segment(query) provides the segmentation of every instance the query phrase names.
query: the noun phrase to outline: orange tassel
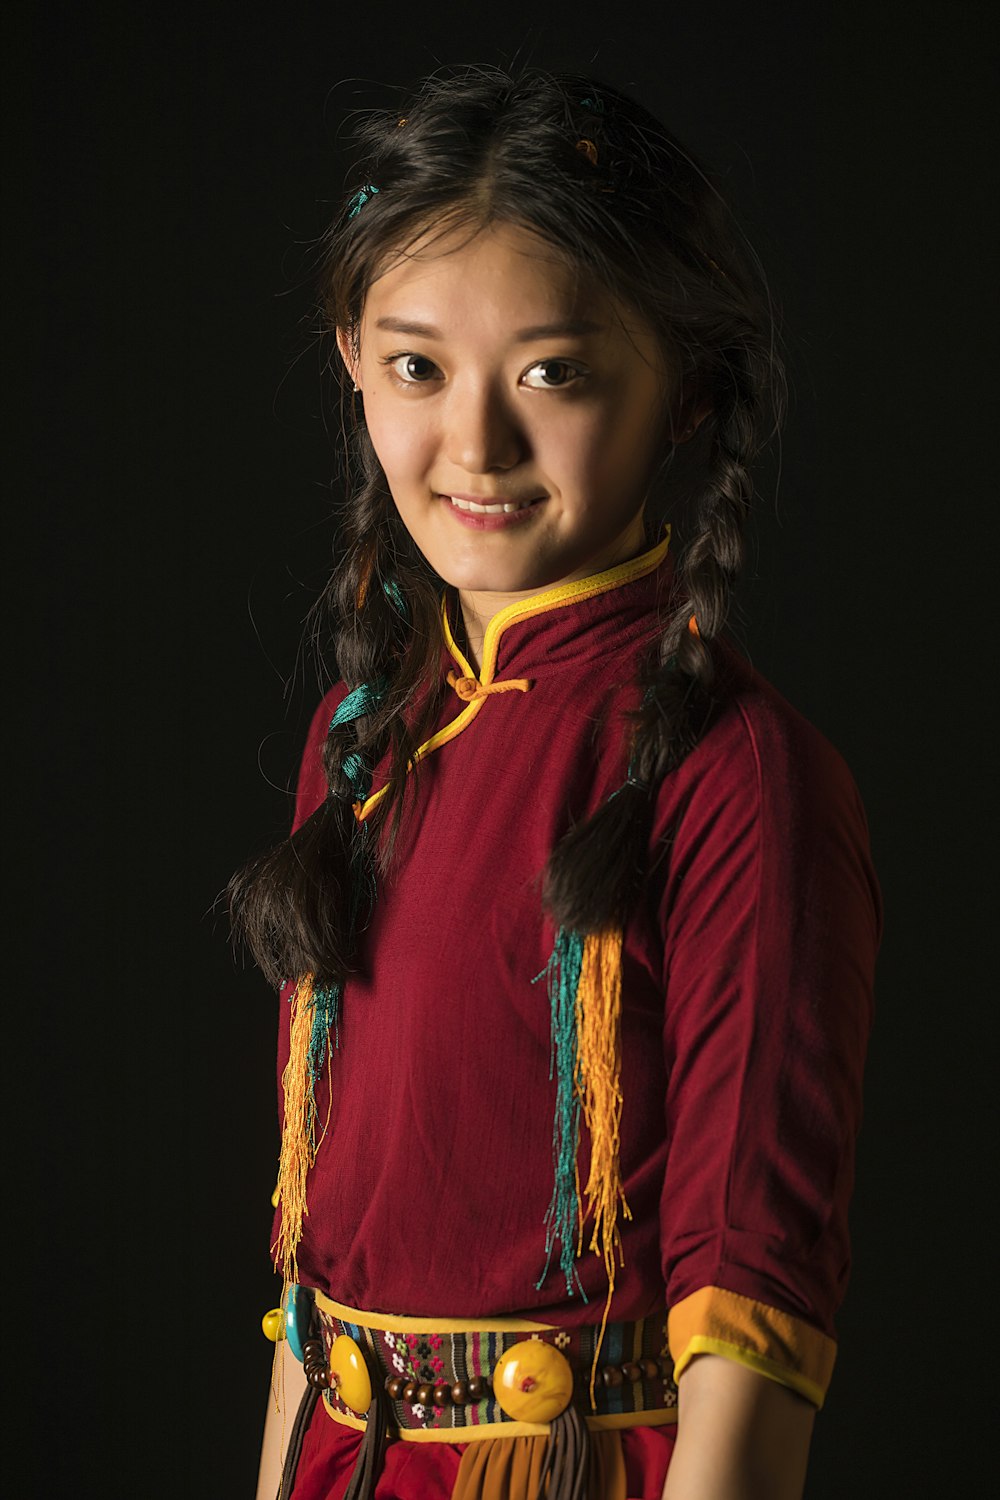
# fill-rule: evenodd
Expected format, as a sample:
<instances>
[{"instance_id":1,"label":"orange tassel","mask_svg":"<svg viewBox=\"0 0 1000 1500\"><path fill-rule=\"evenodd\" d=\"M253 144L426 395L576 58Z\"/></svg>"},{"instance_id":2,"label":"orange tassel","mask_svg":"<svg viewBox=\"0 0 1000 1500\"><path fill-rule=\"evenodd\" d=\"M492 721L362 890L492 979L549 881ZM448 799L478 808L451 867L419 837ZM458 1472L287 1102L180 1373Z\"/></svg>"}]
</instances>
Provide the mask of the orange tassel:
<instances>
[{"instance_id":1,"label":"orange tassel","mask_svg":"<svg viewBox=\"0 0 1000 1500\"><path fill-rule=\"evenodd\" d=\"M593 1407L597 1363L610 1310L615 1281L616 1259L621 1257L621 1243L617 1217L632 1218L624 1193L620 1165L621 1079L621 1008L623 932L618 928L585 939L576 1002L577 1046L577 1089L591 1144L590 1172L586 1186L586 1215L594 1214L590 1248L603 1256L608 1283L608 1292L591 1371L590 1394Z\"/></svg>"},{"instance_id":2,"label":"orange tassel","mask_svg":"<svg viewBox=\"0 0 1000 1500\"><path fill-rule=\"evenodd\" d=\"M291 999L290 1042L289 1058L282 1076L284 1111L277 1193L281 1214L280 1228L271 1252L287 1285L298 1280L297 1249L302 1236L303 1221L308 1212L306 1200L306 1181L316 1155L315 1112L309 1074L309 1055L313 1018L313 993L312 974L299 979Z\"/></svg>"}]
</instances>

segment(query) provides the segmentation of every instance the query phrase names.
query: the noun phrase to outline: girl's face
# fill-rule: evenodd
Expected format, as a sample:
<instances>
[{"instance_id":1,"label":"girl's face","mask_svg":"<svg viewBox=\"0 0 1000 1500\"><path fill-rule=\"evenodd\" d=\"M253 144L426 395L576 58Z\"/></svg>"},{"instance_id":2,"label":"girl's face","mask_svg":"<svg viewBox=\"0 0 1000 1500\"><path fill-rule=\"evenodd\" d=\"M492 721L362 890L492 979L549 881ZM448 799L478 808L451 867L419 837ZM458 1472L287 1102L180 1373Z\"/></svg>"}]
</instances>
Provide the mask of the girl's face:
<instances>
[{"instance_id":1,"label":"girl's face","mask_svg":"<svg viewBox=\"0 0 1000 1500\"><path fill-rule=\"evenodd\" d=\"M643 509L670 388L656 339L649 328L618 310L606 294L582 283L535 235L502 224L475 235L456 231L430 245L423 236L368 290L360 330L360 361L355 362L344 334L338 334L341 351L363 395L366 424L400 516L420 551L443 580L463 591L517 594L580 578L636 555L644 546Z\"/></svg>"}]
</instances>

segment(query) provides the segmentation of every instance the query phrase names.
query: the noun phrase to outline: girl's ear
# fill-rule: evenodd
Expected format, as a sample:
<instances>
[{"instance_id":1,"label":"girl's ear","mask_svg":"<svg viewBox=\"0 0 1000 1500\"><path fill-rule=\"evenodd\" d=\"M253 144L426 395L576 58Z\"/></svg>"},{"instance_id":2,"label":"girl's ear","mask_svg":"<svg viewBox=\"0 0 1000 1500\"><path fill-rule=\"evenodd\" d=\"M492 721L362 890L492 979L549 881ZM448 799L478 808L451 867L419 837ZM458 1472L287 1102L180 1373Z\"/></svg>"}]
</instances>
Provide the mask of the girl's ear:
<instances>
[{"instance_id":1,"label":"girl's ear","mask_svg":"<svg viewBox=\"0 0 1000 1500\"><path fill-rule=\"evenodd\" d=\"M359 389L359 362L355 355L350 335L347 330L337 327L336 336L337 345L355 389Z\"/></svg>"},{"instance_id":2,"label":"girl's ear","mask_svg":"<svg viewBox=\"0 0 1000 1500\"><path fill-rule=\"evenodd\" d=\"M703 421L713 411L713 403L710 398L704 398L700 400L696 398L689 404L685 403L678 415L677 432L674 442L678 444L689 441L697 431Z\"/></svg>"}]
</instances>

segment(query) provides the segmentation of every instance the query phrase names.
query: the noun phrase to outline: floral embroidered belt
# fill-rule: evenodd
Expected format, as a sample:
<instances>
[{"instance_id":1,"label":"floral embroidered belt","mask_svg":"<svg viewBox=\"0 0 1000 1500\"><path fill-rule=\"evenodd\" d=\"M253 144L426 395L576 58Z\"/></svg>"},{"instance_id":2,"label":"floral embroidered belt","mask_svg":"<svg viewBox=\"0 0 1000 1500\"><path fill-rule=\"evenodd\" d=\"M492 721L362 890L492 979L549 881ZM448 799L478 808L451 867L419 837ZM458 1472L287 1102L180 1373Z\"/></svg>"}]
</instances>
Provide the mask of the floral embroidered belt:
<instances>
[{"instance_id":1,"label":"floral embroidered belt","mask_svg":"<svg viewBox=\"0 0 1000 1500\"><path fill-rule=\"evenodd\" d=\"M346 1307L316 1291L310 1338L304 1342L304 1362L310 1385L322 1394L327 1413L337 1421L363 1431L373 1400L384 1406L387 1434L408 1440L463 1442L499 1437L549 1434L552 1423L574 1408L592 1429L664 1425L676 1421L677 1392L666 1337L666 1312L633 1322L607 1322L595 1362L599 1331L597 1324L568 1328L518 1319L460 1320L382 1316Z\"/></svg>"}]
</instances>

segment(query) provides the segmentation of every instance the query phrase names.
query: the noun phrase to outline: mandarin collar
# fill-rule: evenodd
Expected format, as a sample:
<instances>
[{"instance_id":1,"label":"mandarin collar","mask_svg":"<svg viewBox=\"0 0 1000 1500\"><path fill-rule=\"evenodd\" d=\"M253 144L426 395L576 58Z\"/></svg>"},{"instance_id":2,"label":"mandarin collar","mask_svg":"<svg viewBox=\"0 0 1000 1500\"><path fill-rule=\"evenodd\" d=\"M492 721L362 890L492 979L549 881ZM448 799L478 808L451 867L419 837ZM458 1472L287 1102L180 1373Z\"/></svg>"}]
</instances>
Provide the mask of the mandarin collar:
<instances>
[{"instance_id":1,"label":"mandarin collar","mask_svg":"<svg viewBox=\"0 0 1000 1500\"><path fill-rule=\"evenodd\" d=\"M660 632L659 618L674 566L669 556L670 527L659 542L635 558L585 578L551 588L502 608L489 622L484 637L481 672L477 675L455 640L452 623L458 611L457 593L450 589L442 600L443 672L458 667L464 679L475 679L484 686L511 676L541 677L572 664L576 666L631 648L644 638L654 639Z\"/></svg>"}]
</instances>

